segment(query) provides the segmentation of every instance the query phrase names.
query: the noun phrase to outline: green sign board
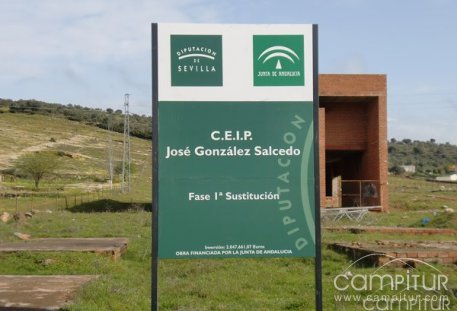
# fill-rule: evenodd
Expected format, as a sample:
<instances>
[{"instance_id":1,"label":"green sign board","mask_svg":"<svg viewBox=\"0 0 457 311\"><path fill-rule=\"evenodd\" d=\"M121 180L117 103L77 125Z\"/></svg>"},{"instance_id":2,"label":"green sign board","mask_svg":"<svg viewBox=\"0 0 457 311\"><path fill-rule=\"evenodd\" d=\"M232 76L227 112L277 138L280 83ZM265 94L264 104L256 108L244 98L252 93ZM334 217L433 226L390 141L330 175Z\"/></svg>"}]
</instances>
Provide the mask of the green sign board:
<instances>
[{"instance_id":1,"label":"green sign board","mask_svg":"<svg viewBox=\"0 0 457 311\"><path fill-rule=\"evenodd\" d=\"M317 175L317 107L314 29L311 25L198 25L161 24L157 26L155 38L156 53L153 59L154 105L154 225L158 258L216 258L271 257L315 257L319 239L315 232L319 225L316 219L318 202Z\"/></svg>"},{"instance_id":2,"label":"green sign board","mask_svg":"<svg viewBox=\"0 0 457 311\"><path fill-rule=\"evenodd\" d=\"M159 224L159 253L161 258L236 257L261 257L314 256L314 209L308 208L314 205L313 107L311 103L301 102L270 102L266 103L232 102L162 102L159 108L159 159L160 167Z\"/></svg>"}]
</instances>

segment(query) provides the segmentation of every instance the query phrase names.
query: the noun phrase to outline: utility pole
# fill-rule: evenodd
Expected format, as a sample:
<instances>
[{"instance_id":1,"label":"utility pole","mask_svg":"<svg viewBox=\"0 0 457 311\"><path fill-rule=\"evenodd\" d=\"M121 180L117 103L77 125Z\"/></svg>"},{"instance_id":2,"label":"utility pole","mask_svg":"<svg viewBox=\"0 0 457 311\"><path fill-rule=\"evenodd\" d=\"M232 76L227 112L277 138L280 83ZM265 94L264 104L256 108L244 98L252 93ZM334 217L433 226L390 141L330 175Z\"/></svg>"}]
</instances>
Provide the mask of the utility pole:
<instances>
[{"instance_id":1,"label":"utility pole","mask_svg":"<svg viewBox=\"0 0 457 311\"><path fill-rule=\"evenodd\" d=\"M129 114L129 95L131 94L125 93L124 110L124 131L123 152L122 175L121 192L130 192L131 188L131 168L130 145L130 137Z\"/></svg>"},{"instance_id":2,"label":"utility pole","mask_svg":"<svg viewBox=\"0 0 457 311\"><path fill-rule=\"evenodd\" d=\"M107 122L108 132L108 168L109 178L110 190L114 189L113 188L113 180L114 174L113 161L113 152L112 129L112 114L110 114L109 113Z\"/></svg>"}]
</instances>

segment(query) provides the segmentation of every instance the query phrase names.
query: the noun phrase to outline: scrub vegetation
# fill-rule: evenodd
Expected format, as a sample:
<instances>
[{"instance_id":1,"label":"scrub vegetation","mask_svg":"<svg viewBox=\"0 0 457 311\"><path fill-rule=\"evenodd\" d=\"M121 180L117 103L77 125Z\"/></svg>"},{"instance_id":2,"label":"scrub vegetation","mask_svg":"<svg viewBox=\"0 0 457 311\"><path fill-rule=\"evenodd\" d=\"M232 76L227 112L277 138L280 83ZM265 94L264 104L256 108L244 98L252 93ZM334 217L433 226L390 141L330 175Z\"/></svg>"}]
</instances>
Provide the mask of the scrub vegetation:
<instances>
[{"instance_id":1,"label":"scrub vegetation","mask_svg":"<svg viewBox=\"0 0 457 311\"><path fill-rule=\"evenodd\" d=\"M0 113L8 113L35 114L47 116L65 118L72 121L76 121L106 129L110 129L116 132L123 133L123 110L108 108L104 110L85 107L70 104L66 105L43 102L31 99L27 100L18 100L14 101L9 99L0 99ZM130 132L132 136L148 139L152 139L152 119L150 116L130 114Z\"/></svg>"},{"instance_id":2,"label":"scrub vegetation","mask_svg":"<svg viewBox=\"0 0 457 311\"><path fill-rule=\"evenodd\" d=\"M437 143L434 138L426 142L408 139L404 139L400 141L395 139L391 139L388 145L389 161L389 171L398 175L404 175L405 173L401 166L406 165L415 165L416 172L413 175L417 177L432 177L457 172L457 146L448 143Z\"/></svg>"}]
</instances>

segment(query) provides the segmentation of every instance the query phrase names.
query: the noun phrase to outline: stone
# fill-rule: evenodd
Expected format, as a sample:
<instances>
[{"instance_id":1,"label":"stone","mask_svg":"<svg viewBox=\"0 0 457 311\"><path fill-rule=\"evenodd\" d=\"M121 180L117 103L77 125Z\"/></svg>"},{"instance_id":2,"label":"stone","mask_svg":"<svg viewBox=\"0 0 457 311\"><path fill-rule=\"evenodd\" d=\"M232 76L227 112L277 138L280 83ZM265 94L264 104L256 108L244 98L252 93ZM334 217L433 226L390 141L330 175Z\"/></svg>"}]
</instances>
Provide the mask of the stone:
<instances>
[{"instance_id":1,"label":"stone","mask_svg":"<svg viewBox=\"0 0 457 311\"><path fill-rule=\"evenodd\" d=\"M0 219L3 223L7 223L11 218L11 215L7 212L2 212L0 215Z\"/></svg>"},{"instance_id":2,"label":"stone","mask_svg":"<svg viewBox=\"0 0 457 311\"><path fill-rule=\"evenodd\" d=\"M47 258L49 259L45 259L41 261L41 264L46 267L51 265L55 263L55 260L51 259Z\"/></svg>"},{"instance_id":3,"label":"stone","mask_svg":"<svg viewBox=\"0 0 457 311\"><path fill-rule=\"evenodd\" d=\"M114 260L120 259L121 255L127 250L128 240L127 238L39 238L35 239L31 239L24 241L10 242L0 243L0 254L4 252L8 253L13 252L39 252L62 251L68 251L91 252L102 255L106 255L110 257ZM21 233L15 233L16 236Z\"/></svg>"},{"instance_id":4,"label":"stone","mask_svg":"<svg viewBox=\"0 0 457 311\"><path fill-rule=\"evenodd\" d=\"M18 232L15 232L14 235L15 236L22 240L29 240L31 236L31 235Z\"/></svg>"},{"instance_id":5,"label":"stone","mask_svg":"<svg viewBox=\"0 0 457 311\"><path fill-rule=\"evenodd\" d=\"M0 292L0 310L39 310L43 311L48 310L59 310L63 309L67 310L68 306L72 303L78 289L85 284L93 280L97 280L97 276L83 275L73 275L65 276L61 275L53 276L24 276L0 275L0 282L2 290Z\"/></svg>"}]
</instances>

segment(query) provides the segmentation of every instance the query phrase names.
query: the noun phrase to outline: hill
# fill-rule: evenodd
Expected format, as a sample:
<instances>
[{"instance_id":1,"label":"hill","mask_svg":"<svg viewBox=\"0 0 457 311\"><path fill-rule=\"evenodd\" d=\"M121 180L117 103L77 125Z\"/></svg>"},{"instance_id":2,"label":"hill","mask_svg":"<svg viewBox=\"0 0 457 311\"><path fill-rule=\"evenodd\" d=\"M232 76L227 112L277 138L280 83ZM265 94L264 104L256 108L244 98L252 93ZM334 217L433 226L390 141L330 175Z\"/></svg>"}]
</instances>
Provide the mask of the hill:
<instances>
[{"instance_id":1,"label":"hill","mask_svg":"<svg viewBox=\"0 0 457 311\"><path fill-rule=\"evenodd\" d=\"M110 108L104 110L85 107L70 104L66 105L50 103L34 100L19 100L15 101L8 99L0 99L0 113L15 113L34 114L64 118L73 121L83 122L83 123L105 129L109 128L116 132L123 133L124 129L123 123L125 118L121 110L114 110ZM130 123L130 132L132 136L148 139L152 139L152 117L141 115L131 114L129 119Z\"/></svg>"},{"instance_id":2,"label":"hill","mask_svg":"<svg viewBox=\"0 0 457 311\"><path fill-rule=\"evenodd\" d=\"M123 134L111 132L82 123L48 115L16 113L0 113L0 134L1 138L0 143L0 174L7 175L13 175L16 160L26 154L45 151L52 155L62 164L55 174L47 178L47 186L51 188L60 188L72 185L82 189L93 186L106 186L109 175L108 165L110 157L113 166L122 167L123 147ZM151 167L151 141L132 137L131 142L131 155L134 171L136 177ZM20 178L15 181L26 188L30 186L27 178ZM119 180L119 174L115 180Z\"/></svg>"},{"instance_id":3,"label":"hill","mask_svg":"<svg viewBox=\"0 0 457 311\"><path fill-rule=\"evenodd\" d=\"M109 256L101 256L95 253L65 252L67 251L0 253L0 275L98 275L98 279L81 289L75 303L64 310L150 310L151 258L151 236L152 169L151 140L131 137L131 157L135 168L131 177L133 191L123 193L119 192L119 177L114 180L114 190L108 182L108 158L110 149L114 163L121 163L123 152L123 134L115 133L68 119L48 115L0 112L0 177L0 214L10 216L0 221L0 243L19 241L15 234L19 232L32 238L44 238L121 237L130 239L127 251L117 262ZM15 170L15 160L25 155L34 155L36 151L47 154L53 160L61 163L53 174L47 174L37 190L32 180L25 175L8 173Z\"/></svg>"},{"instance_id":4,"label":"hill","mask_svg":"<svg viewBox=\"0 0 457 311\"><path fill-rule=\"evenodd\" d=\"M416 175L423 176L435 176L449 173L455 170L455 166L457 165L457 146L447 143L444 144L436 143L434 139L426 142L408 139L404 139L398 142L396 139L391 139L388 145L389 163L389 171L395 173L401 172L400 165L415 165L416 169Z\"/></svg>"}]
</instances>

